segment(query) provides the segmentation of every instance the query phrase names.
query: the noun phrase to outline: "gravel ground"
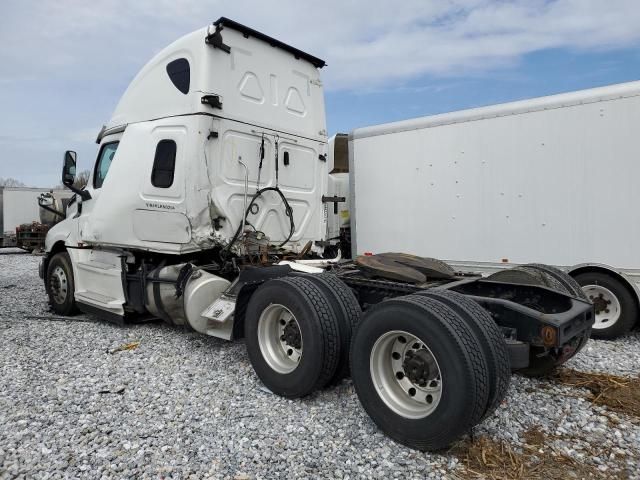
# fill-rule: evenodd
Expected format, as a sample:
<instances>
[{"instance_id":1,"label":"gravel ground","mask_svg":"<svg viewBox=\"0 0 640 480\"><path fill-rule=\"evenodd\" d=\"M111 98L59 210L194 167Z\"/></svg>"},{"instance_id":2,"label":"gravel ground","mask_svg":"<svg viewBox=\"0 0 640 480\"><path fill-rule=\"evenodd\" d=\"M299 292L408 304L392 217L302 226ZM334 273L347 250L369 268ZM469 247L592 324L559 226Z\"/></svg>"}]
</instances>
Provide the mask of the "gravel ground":
<instances>
[{"instance_id":1,"label":"gravel ground","mask_svg":"<svg viewBox=\"0 0 640 480\"><path fill-rule=\"evenodd\" d=\"M381 478L463 478L468 475L455 455L417 452L395 444L378 431L361 408L350 380L302 400L285 400L266 391L253 372L243 345L189 333L157 323L119 327L82 315L67 322L48 313L44 289L37 274L38 257L5 250L0 252L0 478L107 478L262 478L287 477ZM583 390L514 375L509 394L494 416L476 428L474 434L505 441L517 448L523 445L523 433L533 425L553 437L553 448L583 463L592 464L606 475L640 478L640 421L591 404ZM615 342L593 341L568 365L574 369L637 376L640 372L640 337L637 333ZM131 342L141 342L135 350L111 352L118 347Z\"/></svg>"}]
</instances>

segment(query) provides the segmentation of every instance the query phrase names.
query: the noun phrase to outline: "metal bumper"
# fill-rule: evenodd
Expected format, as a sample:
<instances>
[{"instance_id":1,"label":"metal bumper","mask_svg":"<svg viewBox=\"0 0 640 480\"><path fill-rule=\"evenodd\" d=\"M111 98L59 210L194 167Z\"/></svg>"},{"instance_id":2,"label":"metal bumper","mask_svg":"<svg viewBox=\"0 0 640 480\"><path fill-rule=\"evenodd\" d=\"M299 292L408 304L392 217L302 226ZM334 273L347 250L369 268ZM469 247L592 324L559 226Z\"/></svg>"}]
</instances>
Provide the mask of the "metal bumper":
<instances>
[{"instance_id":1,"label":"metal bumper","mask_svg":"<svg viewBox=\"0 0 640 480\"><path fill-rule=\"evenodd\" d=\"M482 279L462 285L456 290L469 296L488 310L498 325L512 331L514 340L546 348L560 348L570 343L578 337L584 336L591 328L595 320L593 305L589 302L544 287L494 282Z\"/></svg>"}]
</instances>

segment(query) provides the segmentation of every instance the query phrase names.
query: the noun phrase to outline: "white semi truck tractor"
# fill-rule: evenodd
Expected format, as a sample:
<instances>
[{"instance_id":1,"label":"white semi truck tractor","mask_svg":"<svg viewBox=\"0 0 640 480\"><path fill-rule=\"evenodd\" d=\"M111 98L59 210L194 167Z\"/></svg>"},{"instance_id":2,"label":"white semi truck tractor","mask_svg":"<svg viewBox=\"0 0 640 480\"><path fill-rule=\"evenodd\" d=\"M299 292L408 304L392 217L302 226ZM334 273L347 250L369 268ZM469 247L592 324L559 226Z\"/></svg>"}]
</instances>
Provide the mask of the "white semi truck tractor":
<instances>
[{"instance_id":1,"label":"white semi truck tractor","mask_svg":"<svg viewBox=\"0 0 640 480\"><path fill-rule=\"evenodd\" d=\"M335 193L334 175L345 175L328 148L320 70L326 62L224 17L209 26L181 38L156 55L133 80L97 140L99 151L88 185L83 190L73 188L77 156L71 150L65 153L62 182L77 193L64 219L49 231L40 271L54 312L70 316L79 309L118 323L153 318L227 340L245 338L248 355L258 377L272 392L289 398L302 397L351 375L360 401L374 422L389 436L406 445L423 450L443 448L492 413L506 395L512 369L535 375L547 373L576 354L587 342L593 321L593 307L564 273L541 265L534 268L541 283L529 285L483 279L454 269L438 260L396 252L346 259L341 258L339 228L330 221L331 213L341 211L345 197Z\"/></svg>"}]
</instances>

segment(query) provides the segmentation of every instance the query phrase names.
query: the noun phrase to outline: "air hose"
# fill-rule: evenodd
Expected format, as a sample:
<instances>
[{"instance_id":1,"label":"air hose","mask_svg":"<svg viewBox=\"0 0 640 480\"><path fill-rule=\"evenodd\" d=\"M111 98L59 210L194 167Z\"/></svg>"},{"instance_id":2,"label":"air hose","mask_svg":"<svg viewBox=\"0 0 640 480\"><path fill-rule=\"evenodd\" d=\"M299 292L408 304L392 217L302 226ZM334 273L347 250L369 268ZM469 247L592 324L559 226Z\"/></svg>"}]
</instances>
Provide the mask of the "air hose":
<instances>
[{"instance_id":1,"label":"air hose","mask_svg":"<svg viewBox=\"0 0 640 480\"><path fill-rule=\"evenodd\" d=\"M244 214L246 218L250 212L252 207L257 199L265 192L270 191L274 191L278 193L282 200L285 207L285 214L289 217L290 225L290 232L286 239L278 245L278 248L284 246L292 237L295 231L295 225L293 217L293 211L286 198L278 186L266 187L257 191L253 196ZM242 223L241 223L235 233L229 244L225 247L225 251L229 251L233 245L234 245L241 233Z\"/></svg>"}]
</instances>

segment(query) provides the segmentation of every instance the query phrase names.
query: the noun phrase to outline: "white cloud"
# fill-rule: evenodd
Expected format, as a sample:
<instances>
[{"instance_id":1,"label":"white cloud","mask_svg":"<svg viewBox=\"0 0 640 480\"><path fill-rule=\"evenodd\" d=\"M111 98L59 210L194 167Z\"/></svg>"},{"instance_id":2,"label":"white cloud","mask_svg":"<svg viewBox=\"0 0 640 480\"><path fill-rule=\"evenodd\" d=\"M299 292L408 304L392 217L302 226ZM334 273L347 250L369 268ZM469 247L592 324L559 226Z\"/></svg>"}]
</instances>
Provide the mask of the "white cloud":
<instances>
[{"instance_id":1,"label":"white cloud","mask_svg":"<svg viewBox=\"0 0 640 480\"><path fill-rule=\"evenodd\" d=\"M376 87L409 80L421 75L453 75L471 71L481 71L516 62L522 55L547 48L606 49L636 44L640 38L640 4L635 0L461 0L437 1L409 0L394 2L380 0L305 2L286 0L277 2L249 1L148 0L87 2L80 0L62 0L46 3L24 1L13 3L0 20L0 57L5 65L14 65L9 75L47 74L62 78L69 77L121 83L123 78L131 78L152 54L179 36L225 15L324 58L330 64L324 73L328 89L356 89Z\"/></svg>"},{"instance_id":2,"label":"white cloud","mask_svg":"<svg viewBox=\"0 0 640 480\"><path fill-rule=\"evenodd\" d=\"M82 168L88 168L96 157L94 139L101 125L107 121L117 101L131 79L153 55L180 36L226 16L324 59L329 63L322 73L327 91L373 92L443 88L426 86L436 77L451 77L450 84L472 75L505 75L501 67L517 64L526 54L552 48L601 51L636 46L640 43L640 3L636 0L330 0L319 2L284 0L269 2L262 0L107 0L91 2L84 0L3 0L0 26L0 175L21 178L27 183L45 185L58 181L60 152L69 147L78 151Z\"/></svg>"}]
</instances>

